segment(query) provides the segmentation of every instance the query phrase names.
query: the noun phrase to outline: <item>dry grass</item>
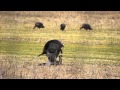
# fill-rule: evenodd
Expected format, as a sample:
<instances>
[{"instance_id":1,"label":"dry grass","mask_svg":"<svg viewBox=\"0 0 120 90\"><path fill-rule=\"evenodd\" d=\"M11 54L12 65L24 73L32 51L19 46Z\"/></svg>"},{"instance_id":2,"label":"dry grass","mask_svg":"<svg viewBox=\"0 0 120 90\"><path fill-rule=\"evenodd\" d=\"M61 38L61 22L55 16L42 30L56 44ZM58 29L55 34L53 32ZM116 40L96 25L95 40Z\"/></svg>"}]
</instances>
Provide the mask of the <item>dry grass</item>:
<instances>
[{"instance_id":1,"label":"dry grass","mask_svg":"<svg viewBox=\"0 0 120 90\"><path fill-rule=\"evenodd\" d=\"M31 59L32 58L25 57L20 58L19 56L14 56L6 55L8 56L3 55L3 57L1 54L0 67L0 78L3 79L120 79L120 66L107 65L101 64L102 65L96 64L86 64L83 59L83 61L79 63L78 62L75 62L75 60L77 61L77 58L76 60L75 58L73 63L73 61L70 63L63 62L63 65L55 66L39 66L40 61L41 62L46 62L43 60L37 61L35 57ZM70 61L70 58L63 58L66 59L69 61ZM8 59L9 57L9 61Z\"/></svg>"}]
</instances>

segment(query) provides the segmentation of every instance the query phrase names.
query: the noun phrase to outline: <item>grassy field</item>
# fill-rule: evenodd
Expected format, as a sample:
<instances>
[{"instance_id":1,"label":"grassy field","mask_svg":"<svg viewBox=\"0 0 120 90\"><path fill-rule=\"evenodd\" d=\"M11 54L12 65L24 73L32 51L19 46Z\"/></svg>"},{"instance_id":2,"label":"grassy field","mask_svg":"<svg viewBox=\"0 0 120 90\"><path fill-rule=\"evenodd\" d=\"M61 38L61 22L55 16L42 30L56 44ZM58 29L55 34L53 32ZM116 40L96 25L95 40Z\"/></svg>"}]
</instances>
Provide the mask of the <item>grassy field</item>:
<instances>
[{"instance_id":1,"label":"grassy field","mask_svg":"<svg viewBox=\"0 0 120 90\"><path fill-rule=\"evenodd\" d=\"M118 11L62 11L0 11L0 79L120 79L120 12ZM57 39L64 43L65 47L63 49L63 65L55 66L39 66L39 64L48 61L46 56L37 57L37 55L41 53L44 46L47 41L52 39ZM79 29L83 23L88 23L92 26L93 30L87 31L83 29ZM33 29L34 25L38 20L44 23L45 28L37 29ZM62 22L63 23L67 24L65 31L60 31L59 26Z\"/></svg>"}]
</instances>

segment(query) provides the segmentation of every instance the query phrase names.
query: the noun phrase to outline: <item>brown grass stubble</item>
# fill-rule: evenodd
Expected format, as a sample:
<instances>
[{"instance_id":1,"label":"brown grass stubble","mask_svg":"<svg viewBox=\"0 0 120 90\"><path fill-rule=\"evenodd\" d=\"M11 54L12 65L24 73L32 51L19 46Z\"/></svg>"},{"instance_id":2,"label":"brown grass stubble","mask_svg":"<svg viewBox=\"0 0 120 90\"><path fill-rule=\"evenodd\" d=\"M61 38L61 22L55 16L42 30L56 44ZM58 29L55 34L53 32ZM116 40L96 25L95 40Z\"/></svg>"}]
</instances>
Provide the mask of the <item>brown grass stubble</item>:
<instances>
[{"instance_id":1,"label":"brown grass stubble","mask_svg":"<svg viewBox=\"0 0 120 90\"><path fill-rule=\"evenodd\" d=\"M63 65L55 66L40 66L38 65L39 61L33 60L35 59L29 60L28 58L26 59L24 58L22 59L16 56L3 56L5 55L1 56L0 65L0 78L3 79L21 79L119 79L120 77L120 67L118 66L105 65L91 64L85 64L84 61L79 63L78 62L64 63ZM63 59L68 59L69 61L69 58L65 58ZM21 60L21 62L18 61ZM9 61L8 59L9 57ZM75 60L77 60L76 58Z\"/></svg>"}]
</instances>

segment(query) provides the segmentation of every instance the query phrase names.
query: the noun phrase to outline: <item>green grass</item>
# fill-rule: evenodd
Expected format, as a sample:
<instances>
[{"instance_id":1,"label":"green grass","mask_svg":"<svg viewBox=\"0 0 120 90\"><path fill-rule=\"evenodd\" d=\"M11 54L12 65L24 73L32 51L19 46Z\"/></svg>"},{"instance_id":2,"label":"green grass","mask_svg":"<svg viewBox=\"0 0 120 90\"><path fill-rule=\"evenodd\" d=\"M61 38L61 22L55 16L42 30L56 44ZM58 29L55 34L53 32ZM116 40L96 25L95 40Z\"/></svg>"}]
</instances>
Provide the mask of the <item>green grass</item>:
<instances>
[{"instance_id":1,"label":"green grass","mask_svg":"<svg viewBox=\"0 0 120 90\"><path fill-rule=\"evenodd\" d=\"M0 46L1 50L1 53L4 54L21 55L19 56L26 55L30 55L32 59L32 57L37 57L38 54L41 53L45 43L49 40L54 39L54 38L50 36L53 36L53 34L56 39L61 38L62 38L63 42L64 42L65 46L63 49L63 54L65 58L85 58L92 63L92 58L94 63L98 62L100 61L95 61L93 60L97 59L101 60L102 63L102 60L104 65L104 60L109 61L115 61L118 63L120 63L119 61L120 59L120 53L119 40L118 36L117 38L112 36L106 37L107 33L100 32L95 32L95 35L93 30L93 32L80 31L82 32L76 31L77 33L70 32L68 34L67 31L65 33L57 31L59 32L58 34L52 33L46 33L42 31L41 32L40 34L36 33L31 33L31 31L27 34L28 31L24 32L26 33L20 33L17 35L18 34L8 33L9 34L5 33L1 34L3 36L1 36L2 38ZM103 37L98 35L100 33L104 35ZM38 40L41 39L43 40ZM38 32L40 32L39 30ZM50 38L52 39L49 39ZM102 42L103 41L105 42ZM66 61L67 63L67 60Z\"/></svg>"}]
</instances>

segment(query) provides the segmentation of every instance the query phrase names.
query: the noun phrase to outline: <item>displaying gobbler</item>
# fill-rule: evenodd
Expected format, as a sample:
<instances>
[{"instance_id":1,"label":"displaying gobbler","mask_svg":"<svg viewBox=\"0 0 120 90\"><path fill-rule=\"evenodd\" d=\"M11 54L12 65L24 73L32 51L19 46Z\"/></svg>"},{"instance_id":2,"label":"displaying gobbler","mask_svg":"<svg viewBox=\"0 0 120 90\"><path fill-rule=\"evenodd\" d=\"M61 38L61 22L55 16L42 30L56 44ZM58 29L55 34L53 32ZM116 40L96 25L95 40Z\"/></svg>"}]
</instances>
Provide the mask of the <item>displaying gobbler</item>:
<instances>
[{"instance_id":1,"label":"displaying gobbler","mask_svg":"<svg viewBox=\"0 0 120 90\"><path fill-rule=\"evenodd\" d=\"M60 64L62 62L61 57L61 56L58 55L60 54L60 51L62 55L62 47L64 47L64 45L58 40L54 40L56 39L52 40L51 40L46 43L43 49L43 52L37 56L40 56L46 54L46 55L48 58L50 65L55 65L57 61L58 60L56 60L58 56L60 57L59 58Z\"/></svg>"}]
</instances>

